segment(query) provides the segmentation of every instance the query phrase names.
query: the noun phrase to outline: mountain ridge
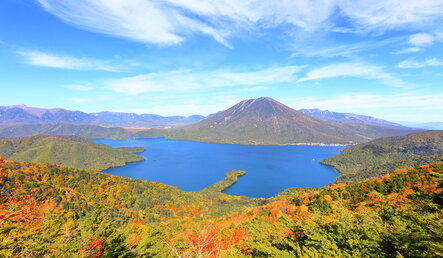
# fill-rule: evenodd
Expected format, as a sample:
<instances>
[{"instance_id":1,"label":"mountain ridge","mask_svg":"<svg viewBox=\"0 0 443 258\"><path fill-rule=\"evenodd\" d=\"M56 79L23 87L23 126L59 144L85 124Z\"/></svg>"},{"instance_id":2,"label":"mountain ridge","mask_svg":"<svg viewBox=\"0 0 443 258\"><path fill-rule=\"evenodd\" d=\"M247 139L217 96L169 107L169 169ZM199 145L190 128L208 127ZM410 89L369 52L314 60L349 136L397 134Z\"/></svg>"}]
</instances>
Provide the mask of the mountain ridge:
<instances>
[{"instance_id":1,"label":"mountain ridge","mask_svg":"<svg viewBox=\"0 0 443 258\"><path fill-rule=\"evenodd\" d=\"M9 126L21 124L37 124L60 123L86 124L90 125L111 126L139 128L162 128L182 126L189 124L195 123L219 113L222 111L206 116L197 115L183 116L163 116L155 114L143 114L120 112L107 111L87 113L80 111L74 111L61 108L46 108L32 107L22 104L7 106L0 106L0 126ZM369 116L350 113L341 113L327 110L313 109L301 109L297 111L322 120L346 123L353 123L382 126L397 128L410 128L402 123L396 123ZM272 99L266 97L261 98Z\"/></svg>"},{"instance_id":2,"label":"mountain ridge","mask_svg":"<svg viewBox=\"0 0 443 258\"><path fill-rule=\"evenodd\" d=\"M101 112L89 113L79 111L75 111L59 108L42 108L30 107L23 104L8 106L0 106L0 125L9 126L23 124L43 124L66 123L109 126L136 127L157 127L178 126L196 122L204 118L204 116L197 115L185 116L162 116L154 114L142 114L106 111Z\"/></svg>"},{"instance_id":3,"label":"mountain ridge","mask_svg":"<svg viewBox=\"0 0 443 258\"><path fill-rule=\"evenodd\" d=\"M354 123L372 125L389 127L396 128L402 128L406 129L408 127L401 124L388 121L370 116L362 115L351 113L343 113L326 110L316 109L300 109L298 111L310 116L320 119L328 121L340 122L345 123Z\"/></svg>"},{"instance_id":4,"label":"mountain ridge","mask_svg":"<svg viewBox=\"0 0 443 258\"><path fill-rule=\"evenodd\" d=\"M286 144L309 143L334 144L351 144L370 140L379 137L406 134L410 130L383 127L360 124L331 122L322 120L306 115L291 108L271 98L265 97L260 98L244 100L224 111L215 114L197 123L178 128L173 128L169 130L167 138L170 139L225 143L252 144Z\"/></svg>"}]
</instances>

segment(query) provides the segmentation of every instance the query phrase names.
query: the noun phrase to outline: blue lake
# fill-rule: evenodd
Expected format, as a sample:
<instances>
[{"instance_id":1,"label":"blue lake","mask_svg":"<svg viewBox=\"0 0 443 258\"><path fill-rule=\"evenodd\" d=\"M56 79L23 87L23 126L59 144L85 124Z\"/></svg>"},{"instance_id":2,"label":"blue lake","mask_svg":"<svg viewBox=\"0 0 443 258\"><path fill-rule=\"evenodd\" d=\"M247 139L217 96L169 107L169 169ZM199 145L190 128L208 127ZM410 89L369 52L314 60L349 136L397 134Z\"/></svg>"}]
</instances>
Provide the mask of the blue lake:
<instances>
[{"instance_id":1,"label":"blue lake","mask_svg":"<svg viewBox=\"0 0 443 258\"><path fill-rule=\"evenodd\" d=\"M328 157L338 154L344 147L300 146L266 146L205 143L186 141L175 141L158 138L159 139L102 139L94 141L116 147L143 147L147 150L139 155L145 157L145 161L130 163L123 167L112 168L102 172L115 175L138 179L165 183L189 191L198 191L224 178L227 172L234 169L247 171L246 175L240 177L237 183L224 191L226 194L237 195L243 195L249 197L271 197L291 187L321 187L332 183L339 174L333 168L320 164L319 161Z\"/></svg>"}]
</instances>

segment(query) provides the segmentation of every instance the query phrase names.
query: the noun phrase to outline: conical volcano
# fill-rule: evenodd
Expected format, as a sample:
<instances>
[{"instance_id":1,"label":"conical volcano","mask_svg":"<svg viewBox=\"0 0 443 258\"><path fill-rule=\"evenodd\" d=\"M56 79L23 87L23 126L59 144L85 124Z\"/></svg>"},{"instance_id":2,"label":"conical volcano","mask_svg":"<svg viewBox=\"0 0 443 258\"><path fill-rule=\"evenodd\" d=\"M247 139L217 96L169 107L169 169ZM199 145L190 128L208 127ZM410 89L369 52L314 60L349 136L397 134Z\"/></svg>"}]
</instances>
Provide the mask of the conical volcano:
<instances>
[{"instance_id":1,"label":"conical volcano","mask_svg":"<svg viewBox=\"0 0 443 258\"><path fill-rule=\"evenodd\" d=\"M355 124L345 124L320 120L297 111L271 98L266 97L244 100L224 111L216 114L195 124L171 130L167 138L208 142L250 144L346 144L367 141L379 137L405 134L411 131L374 126Z\"/></svg>"}]
</instances>

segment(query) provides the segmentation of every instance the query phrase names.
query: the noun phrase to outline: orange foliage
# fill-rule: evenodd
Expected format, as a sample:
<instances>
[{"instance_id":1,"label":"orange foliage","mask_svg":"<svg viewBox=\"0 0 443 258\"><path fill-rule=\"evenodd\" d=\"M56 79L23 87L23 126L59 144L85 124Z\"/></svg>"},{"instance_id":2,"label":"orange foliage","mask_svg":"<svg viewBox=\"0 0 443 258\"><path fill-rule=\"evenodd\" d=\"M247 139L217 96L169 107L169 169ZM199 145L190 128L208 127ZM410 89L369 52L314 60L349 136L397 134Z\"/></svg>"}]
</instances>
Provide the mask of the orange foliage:
<instances>
[{"instance_id":1,"label":"orange foliage","mask_svg":"<svg viewBox=\"0 0 443 258\"><path fill-rule=\"evenodd\" d=\"M327 188L331 190L342 188L343 188L347 185L343 183L339 183L337 184L333 184Z\"/></svg>"},{"instance_id":2,"label":"orange foliage","mask_svg":"<svg viewBox=\"0 0 443 258\"><path fill-rule=\"evenodd\" d=\"M403 193L407 195L414 192L413 189L412 189L409 187L403 187L402 189Z\"/></svg>"},{"instance_id":3,"label":"orange foliage","mask_svg":"<svg viewBox=\"0 0 443 258\"><path fill-rule=\"evenodd\" d=\"M185 238L188 242L191 247L192 251L197 254L205 254L211 257L218 257L219 253L221 250L221 243L217 237L220 232L220 229L216 227L212 227L210 228L206 228L202 230L197 234L189 232L185 232Z\"/></svg>"},{"instance_id":4,"label":"orange foliage","mask_svg":"<svg viewBox=\"0 0 443 258\"><path fill-rule=\"evenodd\" d=\"M331 195L325 195L321 197L323 198L323 199L328 201L332 201L332 199Z\"/></svg>"},{"instance_id":5,"label":"orange foliage","mask_svg":"<svg viewBox=\"0 0 443 258\"><path fill-rule=\"evenodd\" d=\"M426 194L430 194L434 193L438 194L442 192L443 189L438 187L438 185L436 184L432 184L430 185L429 185L423 188L423 190Z\"/></svg>"},{"instance_id":6,"label":"orange foliage","mask_svg":"<svg viewBox=\"0 0 443 258\"><path fill-rule=\"evenodd\" d=\"M225 237L223 242L222 243L221 247L225 250L234 245L236 245L247 239L249 237L249 233L244 229L240 228L233 228L225 231L224 233L226 237Z\"/></svg>"},{"instance_id":7,"label":"orange foliage","mask_svg":"<svg viewBox=\"0 0 443 258\"><path fill-rule=\"evenodd\" d=\"M87 251L88 255L88 257L93 257L97 258L102 256L103 255L104 245L103 247L104 240L100 238L96 238L96 239L92 237L88 237L87 239L89 242L90 243L81 249Z\"/></svg>"},{"instance_id":8,"label":"orange foliage","mask_svg":"<svg viewBox=\"0 0 443 258\"><path fill-rule=\"evenodd\" d=\"M310 215L308 206L304 205L299 206L291 205L287 206L287 213L297 220L304 220L308 219Z\"/></svg>"},{"instance_id":9,"label":"orange foliage","mask_svg":"<svg viewBox=\"0 0 443 258\"><path fill-rule=\"evenodd\" d=\"M22 231L35 231L42 224L45 213L55 208L53 204L48 201L38 202L36 199L29 195L21 195L23 196L15 197L5 198L4 202L0 204L0 227L8 221L14 223L21 225Z\"/></svg>"}]
</instances>

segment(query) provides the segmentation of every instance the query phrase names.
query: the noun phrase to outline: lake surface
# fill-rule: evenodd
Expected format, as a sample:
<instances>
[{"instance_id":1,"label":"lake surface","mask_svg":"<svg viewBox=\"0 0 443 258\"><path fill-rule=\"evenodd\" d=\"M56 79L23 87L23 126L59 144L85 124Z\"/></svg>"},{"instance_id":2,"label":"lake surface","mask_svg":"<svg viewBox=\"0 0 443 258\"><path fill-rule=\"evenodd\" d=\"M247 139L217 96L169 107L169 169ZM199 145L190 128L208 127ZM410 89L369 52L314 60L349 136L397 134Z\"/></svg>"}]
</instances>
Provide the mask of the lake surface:
<instances>
[{"instance_id":1,"label":"lake surface","mask_svg":"<svg viewBox=\"0 0 443 258\"><path fill-rule=\"evenodd\" d=\"M160 139L102 139L94 141L116 147L143 147L147 150L139 155L145 157L145 161L130 163L123 167L112 168L102 172L110 174L145 180L160 182L177 187L183 190L192 191L198 191L224 178L227 172L234 169L247 171L246 175L240 177L237 183L224 191L226 194L237 195L243 195L249 197L271 197L291 187L320 187L330 184L339 174L331 167L320 164L318 161L337 154L345 147L299 146L266 146L206 143Z\"/></svg>"}]
</instances>

